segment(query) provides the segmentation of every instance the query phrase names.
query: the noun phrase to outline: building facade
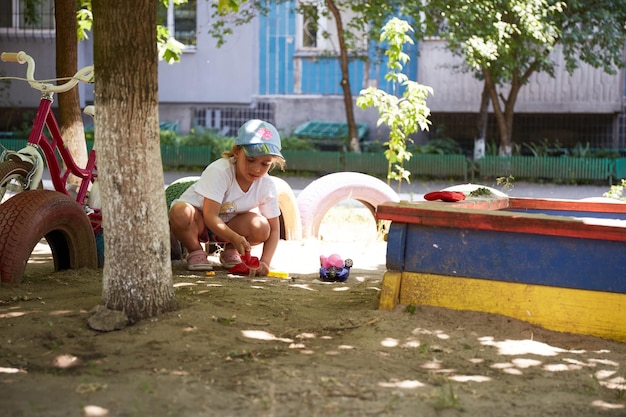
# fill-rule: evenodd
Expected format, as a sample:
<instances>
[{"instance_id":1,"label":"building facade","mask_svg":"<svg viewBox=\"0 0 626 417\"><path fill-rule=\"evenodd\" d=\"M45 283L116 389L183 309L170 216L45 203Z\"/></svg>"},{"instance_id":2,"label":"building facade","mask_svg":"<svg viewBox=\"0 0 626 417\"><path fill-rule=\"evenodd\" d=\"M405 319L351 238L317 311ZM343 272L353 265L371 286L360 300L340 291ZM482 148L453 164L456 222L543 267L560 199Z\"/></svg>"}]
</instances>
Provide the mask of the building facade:
<instances>
[{"instance_id":1,"label":"building facade","mask_svg":"<svg viewBox=\"0 0 626 417\"><path fill-rule=\"evenodd\" d=\"M295 13L295 0L273 7L268 15L253 19L249 24L238 27L221 48L208 32L211 25L211 2L190 0L188 4L161 10L160 15L174 34L186 44L180 63L159 63L159 86L160 116L162 122L176 122L183 134L197 127L214 129L231 136L245 120L257 117L271 121L285 134L290 134L298 125L313 120L345 122L345 112L340 82L341 78L333 23L315 9L305 16ZM514 141L520 143L545 140L558 141L565 146L589 142L592 147L626 148L626 117L624 113L624 69L613 76L583 64L571 77L560 65L554 78L536 73L528 85L523 87L516 106ZM407 51L411 58L405 69L409 77L433 88L434 94L427 101L432 113L433 130L457 140L468 148L473 140L482 84L469 74L454 70L459 59L448 52L440 40L428 40ZM39 3L41 18L36 25L24 17L23 0L0 0L0 51L24 50L37 59L37 78L53 78L55 62L53 0L43 0ZM368 59L352 58L349 69L351 90L355 98L364 87L373 86L386 89L384 60L365 44L361 51ZM0 126L7 126L16 109L35 108L39 97L25 82L0 83ZM385 140L385 130L376 126L378 116L375 109L355 110L356 121L370 126L369 140ZM93 43L89 40L79 43L79 67L93 63ZM0 63L0 75L21 77L25 69L13 63ZM93 103L93 86L80 85L81 103ZM488 139L497 137L495 124L490 120ZM563 63L557 52L555 61ZM325 29L331 36L322 36Z\"/></svg>"}]
</instances>

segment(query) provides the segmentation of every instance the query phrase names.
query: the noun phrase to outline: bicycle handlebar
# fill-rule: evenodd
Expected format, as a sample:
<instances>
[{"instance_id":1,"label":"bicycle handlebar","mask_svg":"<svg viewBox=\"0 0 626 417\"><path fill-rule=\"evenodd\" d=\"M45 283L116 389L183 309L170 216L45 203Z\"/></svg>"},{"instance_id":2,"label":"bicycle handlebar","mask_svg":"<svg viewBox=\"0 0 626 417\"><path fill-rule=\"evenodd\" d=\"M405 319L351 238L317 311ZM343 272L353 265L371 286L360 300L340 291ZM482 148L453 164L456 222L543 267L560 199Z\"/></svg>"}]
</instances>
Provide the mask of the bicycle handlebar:
<instances>
[{"instance_id":1,"label":"bicycle handlebar","mask_svg":"<svg viewBox=\"0 0 626 417\"><path fill-rule=\"evenodd\" d=\"M60 93L68 91L74 87L80 81L87 83L92 82L94 70L92 66L88 66L81 69L69 80L62 84L58 85L50 83L41 82L34 79L35 65L34 59L23 51L18 52L3 52L0 56L0 60L7 62L16 62L22 64L27 63L27 80L31 86L33 88L42 92L53 92Z\"/></svg>"}]
</instances>

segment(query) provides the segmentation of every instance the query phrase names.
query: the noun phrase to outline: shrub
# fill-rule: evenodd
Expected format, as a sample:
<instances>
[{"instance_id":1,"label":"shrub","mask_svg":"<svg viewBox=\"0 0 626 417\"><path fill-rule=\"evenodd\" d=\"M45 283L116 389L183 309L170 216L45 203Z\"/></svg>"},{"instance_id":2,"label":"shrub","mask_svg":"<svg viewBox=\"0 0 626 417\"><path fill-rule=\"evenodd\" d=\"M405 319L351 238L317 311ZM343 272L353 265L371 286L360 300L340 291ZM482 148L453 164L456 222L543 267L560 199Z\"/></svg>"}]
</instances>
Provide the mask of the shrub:
<instances>
[{"instance_id":1,"label":"shrub","mask_svg":"<svg viewBox=\"0 0 626 417\"><path fill-rule=\"evenodd\" d=\"M180 137L179 142L180 146L207 146L211 147L211 159L214 160L220 158L223 152L232 149L234 142L234 138L232 137L223 136L211 130L197 130L193 129L189 134Z\"/></svg>"},{"instance_id":2,"label":"shrub","mask_svg":"<svg viewBox=\"0 0 626 417\"><path fill-rule=\"evenodd\" d=\"M411 152L418 154L438 154L442 155L463 154L463 150L459 143L453 139L449 138L441 138L430 140L426 145L415 145L415 147L411 149Z\"/></svg>"},{"instance_id":3,"label":"shrub","mask_svg":"<svg viewBox=\"0 0 626 417\"><path fill-rule=\"evenodd\" d=\"M296 136L289 136L281 138L281 144L283 150L314 150L315 148L310 142L305 139L300 138Z\"/></svg>"}]
</instances>

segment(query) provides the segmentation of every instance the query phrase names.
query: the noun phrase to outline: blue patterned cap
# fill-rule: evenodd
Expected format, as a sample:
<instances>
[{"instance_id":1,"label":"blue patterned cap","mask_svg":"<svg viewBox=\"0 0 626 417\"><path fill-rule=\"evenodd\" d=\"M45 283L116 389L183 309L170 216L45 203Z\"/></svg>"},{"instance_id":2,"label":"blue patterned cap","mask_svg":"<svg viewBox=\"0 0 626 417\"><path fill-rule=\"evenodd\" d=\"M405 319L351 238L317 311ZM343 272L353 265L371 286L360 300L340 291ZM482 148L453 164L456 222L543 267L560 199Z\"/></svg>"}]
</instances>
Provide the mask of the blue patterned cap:
<instances>
[{"instance_id":1,"label":"blue patterned cap","mask_svg":"<svg viewBox=\"0 0 626 417\"><path fill-rule=\"evenodd\" d=\"M248 157L255 157L269 155L274 155L284 159L281 153L281 142L279 133L273 125L267 122L256 119L248 121L239 128L237 137L235 141L235 145L241 145Z\"/></svg>"}]
</instances>

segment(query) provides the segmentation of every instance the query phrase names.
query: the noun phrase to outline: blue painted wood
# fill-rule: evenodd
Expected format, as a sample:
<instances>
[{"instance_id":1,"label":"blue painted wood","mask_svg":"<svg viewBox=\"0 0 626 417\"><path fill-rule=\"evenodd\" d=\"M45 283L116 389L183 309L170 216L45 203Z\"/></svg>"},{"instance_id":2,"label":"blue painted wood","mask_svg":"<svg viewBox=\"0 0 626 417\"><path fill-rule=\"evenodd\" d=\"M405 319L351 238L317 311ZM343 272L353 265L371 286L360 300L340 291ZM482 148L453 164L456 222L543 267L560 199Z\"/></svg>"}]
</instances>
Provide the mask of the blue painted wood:
<instances>
[{"instance_id":1,"label":"blue painted wood","mask_svg":"<svg viewBox=\"0 0 626 417\"><path fill-rule=\"evenodd\" d=\"M581 218L585 217L590 218L607 219L622 220L626 220L626 214L622 213L604 212L585 212L569 210L552 210L530 209L507 209L502 211L512 212L516 212L528 214L543 214L557 216L572 217Z\"/></svg>"},{"instance_id":2,"label":"blue painted wood","mask_svg":"<svg viewBox=\"0 0 626 417\"><path fill-rule=\"evenodd\" d=\"M387 238L387 245L386 266L388 270L404 271L405 249L407 228L407 224L392 222L390 226Z\"/></svg>"},{"instance_id":3,"label":"blue painted wood","mask_svg":"<svg viewBox=\"0 0 626 417\"><path fill-rule=\"evenodd\" d=\"M396 259L399 255L392 251L404 241L399 224L394 228L392 224L388 238L388 251L387 258L388 268L411 272L430 273L461 277L467 277L580 289L626 293L626 260L623 255L626 251L626 242L620 242L541 235L454 228L430 227L413 224L407 225L406 236L406 254L404 260Z\"/></svg>"}]
</instances>

